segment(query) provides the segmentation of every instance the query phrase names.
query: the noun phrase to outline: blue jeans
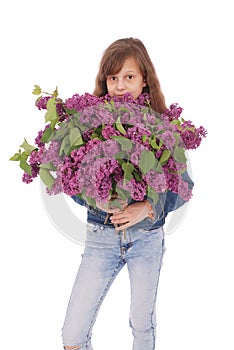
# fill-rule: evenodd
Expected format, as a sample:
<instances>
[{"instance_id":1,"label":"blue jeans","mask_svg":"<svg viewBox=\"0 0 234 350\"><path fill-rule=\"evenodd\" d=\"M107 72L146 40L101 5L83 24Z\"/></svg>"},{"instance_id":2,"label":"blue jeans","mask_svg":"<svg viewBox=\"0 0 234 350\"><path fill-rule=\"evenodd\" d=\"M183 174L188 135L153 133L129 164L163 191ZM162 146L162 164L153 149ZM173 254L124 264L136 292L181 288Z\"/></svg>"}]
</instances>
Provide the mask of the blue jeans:
<instances>
[{"instance_id":1,"label":"blue jeans","mask_svg":"<svg viewBox=\"0 0 234 350\"><path fill-rule=\"evenodd\" d=\"M130 281L131 291L130 326L132 329L133 339L133 350L151 350L155 349L155 333L156 323L155 306L158 283L164 249L164 236L163 229L159 228L151 231L147 231L143 229L134 229L134 227L127 229L125 234L122 232L117 233L114 229L91 224L87 223L87 239L84 252L74 285L68 306L62 333L63 342L64 346L77 346L82 349L92 350L91 339L92 331L98 312L103 300L116 276L125 264L127 264Z\"/></svg>"}]
</instances>

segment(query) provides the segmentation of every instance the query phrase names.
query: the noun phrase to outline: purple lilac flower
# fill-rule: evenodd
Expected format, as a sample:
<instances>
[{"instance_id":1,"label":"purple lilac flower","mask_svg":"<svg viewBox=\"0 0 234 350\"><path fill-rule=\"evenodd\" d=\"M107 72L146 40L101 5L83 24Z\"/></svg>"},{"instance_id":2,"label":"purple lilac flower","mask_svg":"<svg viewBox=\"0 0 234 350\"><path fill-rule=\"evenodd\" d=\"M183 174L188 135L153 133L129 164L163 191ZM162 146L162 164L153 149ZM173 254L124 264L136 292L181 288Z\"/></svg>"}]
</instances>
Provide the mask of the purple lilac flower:
<instances>
[{"instance_id":1,"label":"purple lilac flower","mask_svg":"<svg viewBox=\"0 0 234 350\"><path fill-rule=\"evenodd\" d=\"M32 151L29 157L29 161L28 162L31 167L32 177L34 178L38 176L39 172L39 167L42 162L43 151L43 147L42 149Z\"/></svg>"},{"instance_id":2,"label":"purple lilac flower","mask_svg":"<svg viewBox=\"0 0 234 350\"><path fill-rule=\"evenodd\" d=\"M130 160L133 165L138 168L139 162L141 155L142 151L149 148L143 146L145 145L139 143L135 143L130 151L128 151L128 155L130 156Z\"/></svg>"},{"instance_id":3,"label":"purple lilac flower","mask_svg":"<svg viewBox=\"0 0 234 350\"><path fill-rule=\"evenodd\" d=\"M92 152L96 152L96 156L101 155L101 149L102 141L99 139L91 139L91 140L87 142L86 147L86 153L90 152L92 149Z\"/></svg>"},{"instance_id":4,"label":"purple lilac flower","mask_svg":"<svg viewBox=\"0 0 234 350\"><path fill-rule=\"evenodd\" d=\"M25 172L24 173L22 177L22 181L27 184L33 181L33 179L37 177L39 174L40 167L39 167L42 162L41 160L42 158L42 150L38 149L40 150L33 150L30 155L29 158L28 162L31 168L31 175Z\"/></svg>"},{"instance_id":5,"label":"purple lilac flower","mask_svg":"<svg viewBox=\"0 0 234 350\"><path fill-rule=\"evenodd\" d=\"M65 104L66 108L71 109L73 109L79 112L90 106L94 106L100 103L100 98L96 96L92 95L88 93L83 94L85 95L74 94L71 98L66 99Z\"/></svg>"},{"instance_id":6,"label":"purple lilac flower","mask_svg":"<svg viewBox=\"0 0 234 350\"><path fill-rule=\"evenodd\" d=\"M189 189L189 186L187 182L186 182L181 178L180 177L178 184L178 192L177 192L180 197L186 201L188 201L192 196L192 191L193 190Z\"/></svg>"},{"instance_id":7,"label":"purple lilac flower","mask_svg":"<svg viewBox=\"0 0 234 350\"><path fill-rule=\"evenodd\" d=\"M114 113L106 109L105 105L99 105L95 112L95 117L96 115L97 120L96 124L99 125L104 125L102 124L108 125L112 125L115 123L116 119L116 117Z\"/></svg>"},{"instance_id":8,"label":"purple lilac flower","mask_svg":"<svg viewBox=\"0 0 234 350\"><path fill-rule=\"evenodd\" d=\"M47 109L47 103L49 100L50 98L51 100L52 96L40 96L42 97L38 98L35 104L39 110L43 109Z\"/></svg>"},{"instance_id":9,"label":"purple lilac flower","mask_svg":"<svg viewBox=\"0 0 234 350\"><path fill-rule=\"evenodd\" d=\"M175 144L176 140L172 132L170 131L167 131L163 132L160 136L160 138L164 144L166 148L171 149Z\"/></svg>"},{"instance_id":10,"label":"purple lilac flower","mask_svg":"<svg viewBox=\"0 0 234 350\"><path fill-rule=\"evenodd\" d=\"M124 190L129 192L132 199L138 201L143 201L146 194L146 189L147 187L145 182L143 179L141 182L137 181L134 178L129 181L125 182L124 180L120 181L118 184L119 187L124 189Z\"/></svg>"},{"instance_id":11,"label":"purple lilac flower","mask_svg":"<svg viewBox=\"0 0 234 350\"><path fill-rule=\"evenodd\" d=\"M158 193L167 191L168 189L167 179L164 173L159 173L153 170L151 170L143 177L146 183L151 187Z\"/></svg>"},{"instance_id":12,"label":"purple lilac flower","mask_svg":"<svg viewBox=\"0 0 234 350\"><path fill-rule=\"evenodd\" d=\"M58 102L56 105L56 110L58 114L59 118L59 122L65 121L64 120L69 118L68 114L66 113L66 109L64 105L64 103L60 102L62 103Z\"/></svg>"},{"instance_id":13,"label":"purple lilac flower","mask_svg":"<svg viewBox=\"0 0 234 350\"><path fill-rule=\"evenodd\" d=\"M143 136L147 136L150 137L151 135L151 133L149 129L143 125L141 125L137 124L136 126L128 128L127 133L127 137L132 141L135 143L144 144L148 144L148 141L146 142L143 141Z\"/></svg>"},{"instance_id":14,"label":"purple lilac flower","mask_svg":"<svg viewBox=\"0 0 234 350\"><path fill-rule=\"evenodd\" d=\"M90 140L93 133L93 129L88 129L90 130L86 130L82 132L82 139L86 142L88 142Z\"/></svg>"},{"instance_id":15,"label":"purple lilac flower","mask_svg":"<svg viewBox=\"0 0 234 350\"><path fill-rule=\"evenodd\" d=\"M49 129L49 124L47 124L44 129L44 130L39 131L37 137L35 139L35 144L38 145L39 148L43 147L44 145L43 141L42 143L42 138L43 134L48 127Z\"/></svg>"},{"instance_id":16,"label":"purple lilac flower","mask_svg":"<svg viewBox=\"0 0 234 350\"><path fill-rule=\"evenodd\" d=\"M132 103L143 106L150 103L150 95L146 93L141 94L137 99L134 99L131 93L127 93L120 97L116 96L111 96L108 94L107 93L104 97L100 98L103 101L109 102L113 100L115 102L128 103Z\"/></svg>"},{"instance_id":17,"label":"purple lilac flower","mask_svg":"<svg viewBox=\"0 0 234 350\"><path fill-rule=\"evenodd\" d=\"M80 188L79 186L77 165L76 163L72 161L70 157L66 156L64 159L64 163L62 167L61 165L60 171L61 177L61 182L63 190L64 193L71 196L80 193Z\"/></svg>"},{"instance_id":18,"label":"purple lilac flower","mask_svg":"<svg viewBox=\"0 0 234 350\"><path fill-rule=\"evenodd\" d=\"M170 157L167 162L163 167L164 168L164 172L177 173L181 173L186 170L186 166L187 167L185 163L182 163L175 161L176 160L172 157Z\"/></svg>"},{"instance_id":19,"label":"purple lilac flower","mask_svg":"<svg viewBox=\"0 0 234 350\"><path fill-rule=\"evenodd\" d=\"M112 139L111 139L102 143L102 148L104 157L110 157L116 155L120 150L120 146L118 142Z\"/></svg>"},{"instance_id":20,"label":"purple lilac flower","mask_svg":"<svg viewBox=\"0 0 234 350\"><path fill-rule=\"evenodd\" d=\"M113 171L113 178L116 184L118 184L118 182L119 182L123 179L124 173L121 166L118 163Z\"/></svg>"},{"instance_id":21,"label":"purple lilac flower","mask_svg":"<svg viewBox=\"0 0 234 350\"><path fill-rule=\"evenodd\" d=\"M153 111L152 110L150 114L149 112L145 114L146 122L151 125L155 125L157 120L160 117L161 120L161 116L157 113Z\"/></svg>"},{"instance_id":22,"label":"purple lilac flower","mask_svg":"<svg viewBox=\"0 0 234 350\"><path fill-rule=\"evenodd\" d=\"M118 161L114 159L109 157L105 157L107 158L98 158L95 162L93 169L93 171L95 175L95 186L97 190L98 194L98 201L99 199L102 201L107 201L109 197L110 191L112 187L112 177L111 175L115 173L116 167L118 170L119 166Z\"/></svg>"},{"instance_id":23,"label":"purple lilac flower","mask_svg":"<svg viewBox=\"0 0 234 350\"><path fill-rule=\"evenodd\" d=\"M173 157L170 157L166 164L163 165L163 167L164 175L165 175L168 186L168 190L170 190L175 193L178 193L178 185L182 178L180 174L181 174L185 171L187 167L186 164L177 162L175 160Z\"/></svg>"},{"instance_id":24,"label":"purple lilac flower","mask_svg":"<svg viewBox=\"0 0 234 350\"><path fill-rule=\"evenodd\" d=\"M41 158L41 162L46 164L52 162L52 164L56 167L63 162L60 156L59 155L60 144L58 141L52 140L49 145L48 149L43 148L45 149Z\"/></svg>"},{"instance_id":25,"label":"purple lilac flower","mask_svg":"<svg viewBox=\"0 0 234 350\"><path fill-rule=\"evenodd\" d=\"M171 104L167 110L166 110L162 113L162 117L163 117L169 120L170 121L172 121L176 119L179 119L181 114L183 110L183 108L179 107L177 103L173 104Z\"/></svg>"},{"instance_id":26,"label":"purple lilac flower","mask_svg":"<svg viewBox=\"0 0 234 350\"><path fill-rule=\"evenodd\" d=\"M148 184L159 193L170 190L180 195L184 200L188 200L192 194L187 183L183 180L181 175L186 168L186 164L178 163L171 156L163 168L163 173L159 173L152 170L142 177L142 181L137 181L133 178L126 183L123 178L124 174L121 166L113 156L120 151L120 144L112 137L123 135L114 127L118 118L127 132L125 136L132 141L133 146L125 155L138 170L142 149L153 150L148 141L153 133L157 138L156 142L161 148L154 151L156 158L160 158L164 149L174 148L176 141L174 133L181 134L181 148L194 149L200 145L202 138L206 136L207 131L203 127L197 128L189 121L170 123L179 119L183 109L177 103L173 104L161 115L144 106L149 106L150 98L149 94L142 94L135 101L131 94L126 94L121 98L108 95L99 97L86 93L82 96L75 94L64 102L58 102L56 106L60 122L68 118L66 109L74 110L79 112L80 122L88 128L82 135L85 144L71 152L70 156L64 157L63 163L59 154L60 142L52 141L47 149L41 140L44 131L40 131L35 141L39 148L31 153L29 160L33 175L23 174L23 182L30 183L38 175L40 164L52 162L55 167L57 176L49 194L56 194L62 191L69 195L79 194L89 196L96 200L107 201L115 186L125 189L134 200L143 200L146 194ZM35 103L39 110L46 109L48 101L52 96L45 96L38 99ZM98 128L95 133L101 132L104 142L100 139L92 138L94 134L94 128ZM160 146L160 140L164 143Z\"/></svg>"},{"instance_id":27,"label":"purple lilac flower","mask_svg":"<svg viewBox=\"0 0 234 350\"><path fill-rule=\"evenodd\" d=\"M83 159L87 153L86 146L83 146L78 149L73 150L70 155L71 159L73 160L75 164L77 164L81 163Z\"/></svg>"},{"instance_id":28,"label":"purple lilac flower","mask_svg":"<svg viewBox=\"0 0 234 350\"><path fill-rule=\"evenodd\" d=\"M146 104L150 104L150 95L148 93L144 93L140 95L135 101L135 103L136 103L143 106Z\"/></svg>"},{"instance_id":29,"label":"purple lilac flower","mask_svg":"<svg viewBox=\"0 0 234 350\"><path fill-rule=\"evenodd\" d=\"M113 126L109 125L107 125L103 128L102 132L102 136L107 140L107 139L111 139L111 137L115 136L119 136L121 135L119 131L115 130Z\"/></svg>"},{"instance_id":30,"label":"purple lilac flower","mask_svg":"<svg viewBox=\"0 0 234 350\"><path fill-rule=\"evenodd\" d=\"M131 125L135 125L140 124L145 126L145 122L144 115L142 111L142 106L132 103L124 104L118 103L117 105L116 103L116 108L118 108L119 116L120 114L121 123L124 124Z\"/></svg>"},{"instance_id":31,"label":"purple lilac flower","mask_svg":"<svg viewBox=\"0 0 234 350\"><path fill-rule=\"evenodd\" d=\"M22 181L27 184L31 183L33 181L33 177L27 173L25 172L24 172L22 177Z\"/></svg>"},{"instance_id":32,"label":"purple lilac flower","mask_svg":"<svg viewBox=\"0 0 234 350\"><path fill-rule=\"evenodd\" d=\"M80 122L88 128L90 129L95 128L103 124L101 118L98 118L97 109L97 107L95 106L90 106L88 107L87 107L80 112Z\"/></svg>"},{"instance_id":33,"label":"purple lilac flower","mask_svg":"<svg viewBox=\"0 0 234 350\"><path fill-rule=\"evenodd\" d=\"M186 149L195 149L199 146L201 142L203 137L206 137L207 131L201 125L199 128L195 128L193 125L193 130L189 129L186 129L187 124L183 123L182 126L183 128L184 126L184 130L181 131L181 137L185 146Z\"/></svg>"},{"instance_id":34,"label":"purple lilac flower","mask_svg":"<svg viewBox=\"0 0 234 350\"><path fill-rule=\"evenodd\" d=\"M181 175L173 173L167 173L164 175L166 175L168 186L168 190L169 190L175 193L178 193L178 184L181 177Z\"/></svg>"},{"instance_id":35,"label":"purple lilac flower","mask_svg":"<svg viewBox=\"0 0 234 350\"><path fill-rule=\"evenodd\" d=\"M57 177L54 182L50 190L47 187L47 193L50 195L55 195L60 193L63 192L62 178L61 177L62 175L59 168L61 167L58 166L56 174L57 174Z\"/></svg>"}]
</instances>

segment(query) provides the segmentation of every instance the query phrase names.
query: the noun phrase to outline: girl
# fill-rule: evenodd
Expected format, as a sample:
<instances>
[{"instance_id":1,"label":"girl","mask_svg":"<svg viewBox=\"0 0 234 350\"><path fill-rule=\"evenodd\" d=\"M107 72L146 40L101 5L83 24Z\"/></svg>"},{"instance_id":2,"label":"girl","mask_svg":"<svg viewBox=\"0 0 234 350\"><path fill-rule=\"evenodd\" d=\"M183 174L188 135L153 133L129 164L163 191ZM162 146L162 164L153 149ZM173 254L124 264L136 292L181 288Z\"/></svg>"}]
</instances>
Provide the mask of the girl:
<instances>
[{"instance_id":1,"label":"girl","mask_svg":"<svg viewBox=\"0 0 234 350\"><path fill-rule=\"evenodd\" d=\"M91 339L93 327L100 307L113 281L125 264L128 268L131 290L130 324L133 336L133 350L155 350L155 333L156 323L155 306L158 283L164 248L164 236L163 227L167 214L183 205L185 201L178 195L170 191L160 194L156 207L148 198L143 201L133 201L121 210L109 207L99 203L97 208L90 207L82 200L75 196L73 198L78 204L87 206L87 237L84 253L74 285L68 306L62 333L64 349L68 350L83 349L92 350ZM94 95L99 96L108 95L121 98L124 94L129 93L136 99L143 93L149 93L151 107L160 114L166 110L165 100L153 64L143 43L137 39L129 38L116 40L104 52L97 77ZM194 184L186 172L182 177L188 183L191 190ZM112 214L105 223L107 212Z\"/></svg>"}]
</instances>

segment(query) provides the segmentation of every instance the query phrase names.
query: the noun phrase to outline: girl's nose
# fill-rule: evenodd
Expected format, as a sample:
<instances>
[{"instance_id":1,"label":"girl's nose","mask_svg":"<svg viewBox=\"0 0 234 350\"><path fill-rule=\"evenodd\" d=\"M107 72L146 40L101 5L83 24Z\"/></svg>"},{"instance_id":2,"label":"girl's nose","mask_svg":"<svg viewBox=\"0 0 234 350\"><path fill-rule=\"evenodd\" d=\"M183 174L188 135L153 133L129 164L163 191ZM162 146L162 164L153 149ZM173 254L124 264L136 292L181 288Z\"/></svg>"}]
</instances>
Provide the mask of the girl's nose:
<instances>
[{"instance_id":1,"label":"girl's nose","mask_svg":"<svg viewBox=\"0 0 234 350\"><path fill-rule=\"evenodd\" d=\"M124 90L125 88L125 84L123 80L121 79L119 79L117 85L117 89L120 90Z\"/></svg>"}]
</instances>

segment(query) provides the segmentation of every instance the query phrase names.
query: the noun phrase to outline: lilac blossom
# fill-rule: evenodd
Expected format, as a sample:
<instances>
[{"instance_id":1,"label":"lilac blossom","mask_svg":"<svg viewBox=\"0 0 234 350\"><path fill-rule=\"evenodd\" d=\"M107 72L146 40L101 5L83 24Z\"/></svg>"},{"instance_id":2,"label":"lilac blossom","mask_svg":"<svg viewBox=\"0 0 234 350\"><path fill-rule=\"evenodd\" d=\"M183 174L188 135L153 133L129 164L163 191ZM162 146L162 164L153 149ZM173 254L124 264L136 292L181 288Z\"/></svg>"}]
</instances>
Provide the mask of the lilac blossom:
<instances>
[{"instance_id":1,"label":"lilac blossom","mask_svg":"<svg viewBox=\"0 0 234 350\"><path fill-rule=\"evenodd\" d=\"M45 131L51 124L46 125L44 131L39 131L34 143L39 147L30 152L28 160L31 170L31 175L24 173L22 180L26 183L32 182L34 178L38 176L41 164L51 164L55 169L56 177L51 189L47 189L49 194L55 194L63 192L70 196L79 195L89 202L89 197L97 201L107 202L118 187L124 190L127 197L137 201L142 201L147 194L148 185L158 193L171 191L177 194L186 201L192 197L192 191L182 177L183 172L187 170L187 165L176 161L171 155L161 166L161 173L152 169L143 174L139 165L144 149L152 152L159 161L164 150L169 149L172 155L176 146L186 149L196 149L208 132L201 125L198 129L190 121L180 120L183 109L176 103L172 104L161 115L150 108L150 94L142 94L136 99L128 93L121 97L107 95L99 97L87 93L83 95L75 94L64 102L60 99L56 99L56 108L58 115L58 120L52 129L56 132L61 127L62 132L57 134L57 138L43 142L42 138ZM65 130L64 135L68 137L69 127L78 129L83 138L76 147L71 141L71 148L66 151L66 155L60 156L60 149L63 153L61 133ZM135 169L130 180L126 181L122 165L124 160L131 163ZM47 103L52 96L43 96L36 100L36 105L39 110L47 109ZM126 138L132 142L125 143L131 145L124 150L124 145L114 137ZM75 129L71 140L77 138ZM137 171L139 176L135 176Z\"/></svg>"},{"instance_id":2,"label":"lilac blossom","mask_svg":"<svg viewBox=\"0 0 234 350\"><path fill-rule=\"evenodd\" d=\"M123 180L118 183L118 187L122 188L123 189L129 193L132 199L136 201L140 201L144 200L146 194L146 190L147 186L144 180L140 181L136 181L133 177L130 181L125 181Z\"/></svg>"},{"instance_id":3,"label":"lilac blossom","mask_svg":"<svg viewBox=\"0 0 234 350\"><path fill-rule=\"evenodd\" d=\"M88 93L83 94L85 95L74 94L71 98L66 99L65 103L65 107L69 109L73 109L77 111L81 111L88 107L93 106L94 106L100 103L100 98L96 96L92 95Z\"/></svg>"},{"instance_id":4,"label":"lilac blossom","mask_svg":"<svg viewBox=\"0 0 234 350\"><path fill-rule=\"evenodd\" d=\"M22 181L27 184L33 181L33 179L37 177L39 175L40 165L42 162L42 160L43 148L41 149L36 149L31 152L28 162L31 168L31 175L25 172L24 173L22 177Z\"/></svg>"},{"instance_id":5,"label":"lilac blossom","mask_svg":"<svg viewBox=\"0 0 234 350\"><path fill-rule=\"evenodd\" d=\"M39 131L37 137L35 139L35 143L39 148L44 147L44 142L42 142L42 137L46 129L49 128L49 125L47 124L44 129L44 130Z\"/></svg>"},{"instance_id":6,"label":"lilac blossom","mask_svg":"<svg viewBox=\"0 0 234 350\"><path fill-rule=\"evenodd\" d=\"M127 133L128 138L132 140L135 143L144 144L148 144L148 142L146 140L144 143L143 138L143 136L151 136L151 133L149 129L143 125L139 124L136 125L136 126L128 128Z\"/></svg>"},{"instance_id":7,"label":"lilac blossom","mask_svg":"<svg viewBox=\"0 0 234 350\"><path fill-rule=\"evenodd\" d=\"M207 131L201 126L198 128L193 127L195 126L191 126L194 128L189 127L192 129L186 129L187 126L189 126L185 123L183 124L182 125L183 129L181 132L181 137L185 146L186 149L195 149L199 146L201 142L203 137L206 137Z\"/></svg>"},{"instance_id":8,"label":"lilac blossom","mask_svg":"<svg viewBox=\"0 0 234 350\"><path fill-rule=\"evenodd\" d=\"M181 178L179 178L178 185L178 192L177 192L178 194L183 200L188 201L192 196L192 191L189 187L188 183L186 182Z\"/></svg>"},{"instance_id":9,"label":"lilac blossom","mask_svg":"<svg viewBox=\"0 0 234 350\"><path fill-rule=\"evenodd\" d=\"M111 139L102 143L102 148L104 157L110 157L116 155L120 150L120 146L118 142L112 139Z\"/></svg>"},{"instance_id":10,"label":"lilac blossom","mask_svg":"<svg viewBox=\"0 0 234 350\"><path fill-rule=\"evenodd\" d=\"M179 107L177 103L176 103L169 105L169 108L162 113L162 117L168 119L170 121L177 120L179 119L181 114L183 110L183 108Z\"/></svg>"},{"instance_id":11,"label":"lilac blossom","mask_svg":"<svg viewBox=\"0 0 234 350\"><path fill-rule=\"evenodd\" d=\"M174 134L170 131L166 130L168 131L163 132L160 136L160 138L165 146L166 148L171 149L175 144L176 140Z\"/></svg>"},{"instance_id":12,"label":"lilac blossom","mask_svg":"<svg viewBox=\"0 0 234 350\"><path fill-rule=\"evenodd\" d=\"M48 149L44 149L41 159L41 162L46 164L51 162L53 165L53 166L57 167L58 165L62 163L62 159L59 155L60 144L58 141L52 140L49 145Z\"/></svg>"},{"instance_id":13,"label":"lilac blossom","mask_svg":"<svg viewBox=\"0 0 234 350\"><path fill-rule=\"evenodd\" d=\"M136 167L138 167L141 155L143 150L147 149L144 145L140 143L135 143L137 144L134 144L132 149L129 152L128 150L128 154L130 158L131 163Z\"/></svg>"},{"instance_id":14,"label":"lilac blossom","mask_svg":"<svg viewBox=\"0 0 234 350\"><path fill-rule=\"evenodd\" d=\"M53 97L51 96L42 96L37 99L35 104L39 110L43 109L47 109L47 102Z\"/></svg>"},{"instance_id":15,"label":"lilac blossom","mask_svg":"<svg viewBox=\"0 0 234 350\"><path fill-rule=\"evenodd\" d=\"M168 187L167 181L166 177L164 173L160 173L153 170L151 170L143 177L145 181L145 182L157 192L159 193L167 191Z\"/></svg>"},{"instance_id":16,"label":"lilac blossom","mask_svg":"<svg viewBox=\"0 0 234 350\"><path fill-rule=\"evenodd\" d=\"M114 127L110 125L106 125L103 129L102 131L102 135L106 140L109 139L114 136L119 136L121 135L119 131L114 128Z\"/></svg>"}]
</instances>

